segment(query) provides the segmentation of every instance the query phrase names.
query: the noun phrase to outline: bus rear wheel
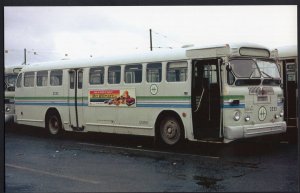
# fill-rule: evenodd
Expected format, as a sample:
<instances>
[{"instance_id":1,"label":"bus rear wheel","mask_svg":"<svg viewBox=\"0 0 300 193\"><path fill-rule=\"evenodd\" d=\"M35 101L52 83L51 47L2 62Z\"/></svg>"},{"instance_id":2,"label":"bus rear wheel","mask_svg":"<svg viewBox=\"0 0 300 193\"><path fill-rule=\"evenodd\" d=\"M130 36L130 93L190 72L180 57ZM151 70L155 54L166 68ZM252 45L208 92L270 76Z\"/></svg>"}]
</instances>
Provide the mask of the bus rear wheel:
<instances>
[{"instance_id":1,"label":"bus rear wheel","mask_svg":"<svg viewBox=\"0 0 300 193\"><path fill-rule=\"evenodd\" d=\"M62 125L61 120L58 114L56 113L51 113L47 116L46 127L46 128L51 135L57 135L61 134L62 130Z\"/></svg>"},{"instance_id":2,"label":"bus rear wheel","mask_svg":"<svg viewBox=\"0 0 300 193\"><path fill-rule=\"evenodd\" d=\"M169 117L170 116L163 118L163 119L160 124L160 137L164 145L170 146L174 146L180 143L182 136L182 130L180 125L177 119L173 117Z\"/></svg>"}]
</instances>

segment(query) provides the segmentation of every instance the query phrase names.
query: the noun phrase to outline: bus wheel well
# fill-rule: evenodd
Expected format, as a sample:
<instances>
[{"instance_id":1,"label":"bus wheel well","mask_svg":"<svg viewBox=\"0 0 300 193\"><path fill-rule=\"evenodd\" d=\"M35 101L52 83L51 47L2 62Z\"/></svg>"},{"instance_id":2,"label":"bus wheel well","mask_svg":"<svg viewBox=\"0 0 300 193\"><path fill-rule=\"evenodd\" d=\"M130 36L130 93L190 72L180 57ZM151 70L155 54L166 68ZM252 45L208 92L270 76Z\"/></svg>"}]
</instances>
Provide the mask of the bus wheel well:
<instances>
[{"instance_id":1,"label":"bus wheel well","mask_svg":"<svg viewBox=\"0 0 300 193\"><path fill-rule=\"evenodd\" d=\"M183 123L181 118L178 114L177 112L170 110L165 110L161 112L158 116L155 123L155 137L156 139L154 140L158 140L159 136L160 136L159 131L160 133L160 124L162 120L166 117L170 116L173 117L179 122L181 130L182 130L182 139L185 139L185 131Z\"/></svg>"},{"instance_id":2,"label":"bus wheel well","mask_svg":"<svg viewBox=\"0 0 300 193\"><path fill-rule=\"evenodd\" d=\"M48 109L45 116L45 124L46 124L48 116L52 114L57 114L61 120L61 118L60 115L57 109L52 107Z\"/></svg>"},{"instance_id":3,"label":"bus wheel well","mask_svg":"<svg viewBox=\"0 0 300 193\"><path fill-rule=\"evenodd\" d=\"M55 135L58 136L62 134L63 130L63 126L60 114L56 108L51 107L51 108L48 109L45 116L45 127L51 135Z\"/></svg>"}]
</instances>

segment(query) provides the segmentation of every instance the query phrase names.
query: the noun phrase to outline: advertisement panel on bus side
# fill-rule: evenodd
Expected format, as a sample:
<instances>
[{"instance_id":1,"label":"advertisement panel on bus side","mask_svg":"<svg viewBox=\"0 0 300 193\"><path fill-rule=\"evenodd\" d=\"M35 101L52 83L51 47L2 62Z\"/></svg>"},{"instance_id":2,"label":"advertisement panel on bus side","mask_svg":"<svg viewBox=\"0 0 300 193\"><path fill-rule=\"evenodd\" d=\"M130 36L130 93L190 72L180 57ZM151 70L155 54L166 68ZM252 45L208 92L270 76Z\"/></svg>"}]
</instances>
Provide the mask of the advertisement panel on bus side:
<instances>
[{"instance_id":1,"label":"advertisement panel on bus side","mask_svg":"<svg viewBox=\"0 0 300 193\"><path fill-rule=\"evenodd\" d=\"M127 89L105 89L89 90L89 94L88 96L89 106L113 106L132 107L136 107L136 100L135 89L133 88Z\"/></svg>"}]
</instances>

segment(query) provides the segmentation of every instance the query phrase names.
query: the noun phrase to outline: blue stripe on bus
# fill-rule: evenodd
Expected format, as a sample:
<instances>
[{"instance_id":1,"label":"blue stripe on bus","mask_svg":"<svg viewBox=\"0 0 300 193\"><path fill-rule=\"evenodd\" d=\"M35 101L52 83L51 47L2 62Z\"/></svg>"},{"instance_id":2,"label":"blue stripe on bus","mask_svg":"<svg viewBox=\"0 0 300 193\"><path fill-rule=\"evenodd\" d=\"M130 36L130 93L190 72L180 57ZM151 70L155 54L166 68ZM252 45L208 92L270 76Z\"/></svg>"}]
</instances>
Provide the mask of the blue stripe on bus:
<instances>
[{"instance_id":1,"label":"blue stripe on bus","mask_svg":"<svg viewBox=\"0 0 300 193\"><path fill-rule=\"evenodd\" d=\"M245 108L245 104L235 105L229 105L223 104L222 108Z\"/></svg>"}]
</instances>

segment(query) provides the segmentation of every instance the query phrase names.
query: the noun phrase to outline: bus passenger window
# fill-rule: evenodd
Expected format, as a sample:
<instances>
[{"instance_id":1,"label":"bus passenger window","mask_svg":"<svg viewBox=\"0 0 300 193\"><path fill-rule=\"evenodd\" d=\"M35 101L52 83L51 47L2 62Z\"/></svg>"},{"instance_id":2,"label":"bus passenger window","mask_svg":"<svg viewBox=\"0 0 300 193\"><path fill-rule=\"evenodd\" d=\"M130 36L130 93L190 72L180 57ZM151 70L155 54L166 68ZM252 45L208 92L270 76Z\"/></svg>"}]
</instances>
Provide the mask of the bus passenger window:
<instances>
[{"instance_id":1,"label":"bus passenger window","mask_svg":"<svg viewBox=\"0 0 300 193\"><path fill-rule=\"evenodd\" d=\"M50 72L50 85L53 86L57 86L62 85L62 74L63 74L62 70L54 70Z\"/></svg>"},{"instance_id":2,"label":"bus passenger window","mask_svg":"<svg viewBox=\"0 0 300 193\"><path fill-rule=\"evenodd\" d=\"M167 81L170 82L179 82L186 81L187 79L187 62L169 62L167 66Z\"/></svg>"},{"instance_id":3,"label":"bus passenger window","mask_svg":"<svg viewBox=\"0 0 300 193\"><path fill-rule=\"evenodd\" d=\"M70 71L69 73L70 81L70 89L74 89L75 85L75 72L74 71Z\"/></svg>"},{"instance_id":4,"label":"bus passenger window","mask_svg":"<svg viewBox=\"0 0 300 193\"><path fill-rule=\"evenodd\" d=\"M37 86L47 86L48 76L48 71L41 71L37 72Z\"/></svg>"},{"instance_id":5,"label":"bus passenger window","mask_svg":"<svg viewBox=\"0 0 300 193\"><path fill-rule=\"evenodd\" d=\"M25 72L24 75L24 87L34 87L34 72Z\"/></svg>"},{"instance_id":6,"label":"bus passenger window","mask_svg":"<svg viewBox=\"0 0 300 193\"><path fill-rule=\"evenodd\" d=\"M20 73L17 79L16 87L19 88L21 87L22 77L22 73Z\"/></svg>"},{"instance_id":7,"label":"bus passenger window","mask_svg":"<svg viewBox=\"0 0 300 193\"><path fill-rule=\"evenodd\" d=\"M95 68L91 68L89 74L89 82L91 85L98 84L104 84L104 67L99 67Z\"/></svg>"},{"instance_id":8,"label":"bus passenger window","mask_svg":"<svg viewBox=\"0 0 300 193\"><path fill-rule=\"evenodd\" d=\"M162 78L162 64L160 63L151 63L147 64L147 70L146 68L147 78L147 82L161 82Z\"/></svg>"},{"instance_id":9,"label":"bus passenger window","mask_svg":"<svg viewBox=\"0 0 300 193\"><path fill-rule=\"evenodd\" d=\"M140 64L136 64L138 65L129 65L125 66L125 83L140 83L142 80L142 65Z\"/></svg>"},{"instance_id":10,"label":"bus passenger window","mask_svg":"<svg viewBox=\"0 0 300 193\"><path fill-rule=\"evenodd\" d=\"M79 71L78 74L78 89L82 89L83 76L83 72L81 71Z\"/></svg>"},{"instance_id":11,"label":"bus passenger window","mask_svg":"<svg viewBox=\"0 0 300 193\"><path fill-rule=\"evenodd\" d=\"M121 71L121 67L119 66L112 66L108 68L108 83L111 84L119 84L120 82Z\"/></svg>"}]
</instances>

